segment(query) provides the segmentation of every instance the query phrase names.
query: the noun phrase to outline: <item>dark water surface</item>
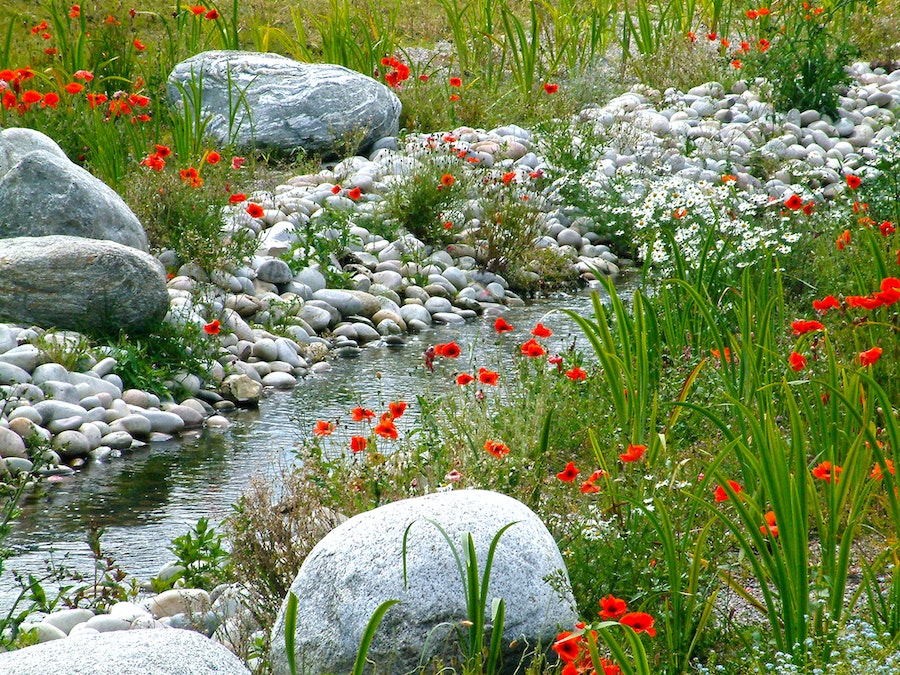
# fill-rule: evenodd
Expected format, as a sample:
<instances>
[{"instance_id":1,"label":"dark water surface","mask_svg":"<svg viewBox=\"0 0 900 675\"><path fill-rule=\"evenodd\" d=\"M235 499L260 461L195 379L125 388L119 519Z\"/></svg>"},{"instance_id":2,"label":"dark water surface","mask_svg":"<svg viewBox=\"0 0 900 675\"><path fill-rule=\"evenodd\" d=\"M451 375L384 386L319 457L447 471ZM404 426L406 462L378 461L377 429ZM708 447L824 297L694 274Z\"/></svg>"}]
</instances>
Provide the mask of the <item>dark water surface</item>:
<instances>
[{"instance_id":1,"label":"dark water surface","mask_svg":"<svg viewBox=\"0 0 900 675\"><path fill-rule=\"evenodd\" d=\"M91 522L105 530L101 546L127 572L146 582L173 556L166 548L173 538L188 532L202 516L218 524L228 513L253 474L272 472L280 462L289 464L294 460L293 445L309 435L317 419L348 419L350 409L360 404L378 411L390 400L406 400L411 406L401 422L411 426L417 420L416 395L437 395L455 386L449 377L425 376L423 354L428 345L456 340L464 352L456 367L464 371L470 345L476 345L479 363L491 366L510 361L512 350L529 338L528 331L540 320L555 331L547 342L552 350L562 351L581 335L574 323L558 309L590 313L590 296L585 294L540 300L504 315L517 330L499 341L493 333L493 319L483 318L456 328L441 327L410 337L405 348L366 347L358 358L335 360L331 371L302 381L294 390L273 392L262 401L259 410L237 412L228 416L233 425L226 431L210 431L176 442L158 443L101 463L88 465L71 477L44 485L24 503L20 518L7 545L15 552L6 562L0 582L0 612L8 608L18 590L10 572L41 574L49 559L88 574L92 568L86 535Z\"/></svg>"}]
</instances>

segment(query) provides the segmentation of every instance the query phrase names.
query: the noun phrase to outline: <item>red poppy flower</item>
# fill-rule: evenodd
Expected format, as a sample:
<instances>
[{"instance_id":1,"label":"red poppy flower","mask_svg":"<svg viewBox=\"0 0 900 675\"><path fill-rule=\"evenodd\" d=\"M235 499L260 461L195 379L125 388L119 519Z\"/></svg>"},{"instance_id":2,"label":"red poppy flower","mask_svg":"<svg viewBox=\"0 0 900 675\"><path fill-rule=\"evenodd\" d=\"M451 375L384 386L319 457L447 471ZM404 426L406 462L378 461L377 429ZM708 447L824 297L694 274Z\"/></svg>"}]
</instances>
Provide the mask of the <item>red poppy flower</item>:
<instances>
[{"instance_id":1,"label":"red poppy flower","mask_svg":"<svg viewBox=\"0 0 900 675\"><path fill-rule=\"evenodd\" d=\"M521 346L521 353L526 356L533 357L539 357L546 354L545 348L538 343L532 338Z\"/></svg>"},{"instance_id":2,"label":"red poppy flower","mask_svg":"<svg viewBox=\"0 0 900 675\"><path fill-rule=\"evenodd\" d=\"M874 364L879 360L883 352L882 348L875 346L868 350L859 353L858 358L861 366L866 366Z\"/></svg>"},{"instance_id":3,"label":"red poppy flower","mask_svg":"<svg viewBox=\"0 0 900 675\"><path fill-rule=\"evenodd\" d=\"M623 616L618 623L631 627L636 633L647 633L650 637L654 637L656 633L654 626L654 619L648 614L641 612L631 612Z\"/></svg>"},{"instance_id":4,"label":"red poppy flower","mask_svg":"<svg viewBox=\"0 0 900 675\"><path fill-rule=\"evenodd\" d=\"M823 461L811 470L812 475L816 478L824 481L830 483L832 482L832 475L834 478L834 482L837 483L839 475L842 471L842 467L835 465L828 461Z\"/></svg>"},{"instance_id":5,"label":"red poppy flower","mask_svg":"<svg viewBox=\"0 0 900 675\"><path fill-rule=\"evenodd\" d=\"M792 330L794 335L797 336L810 332L824 330L824 325L818 321L812 320L795 320L792 324Z\"/></svg>"},{"instance_id":6,"label":"red poppy flower","mask_svg":"<svg viewBox=\"0 0 900 675\"><path fill-rule=\"evenodd\" d=\"M596 485L594 480L589 479L584 481L580 487L581 493L585 494L589 494L596 493L600 491L600 487Z\"/></svg>"},{"instance_id":7,"label":"red poppy flower","mask_svg":"<svg viewBox=\"0 0 900 675\"><path fill-rule=\"evenodd\" d=\"M207 334L211 335L215 335L220 333L221 325L218 320L214 320L204 325L204 330Z\"/></svg>"},{"instance_id":8,"label":"red poppy flower","mask_svg":"<svg viewBox=\"0 0 900 675\"><path fill-rule=\"evenodd\" d=\"M575 367L570 370L566 372L566 377L574 381L586 381L587 375L585 371L578 367Z\"/></svg>"},{"instance_id":9,"label":"red poppy flower","mask_svg":"<svg viewBox=\"0 0 900 675\"><path fill-rule=\"evenodd\" d=\"M573 482L579 473L578 469L575 466L574 462L569 461L564 469L556 475L559 480L566 483Z\"/></svg>"},{"instance_id":10,"label":"red poppy flower","mask_svg":"<svg viewBox=\"0 0 900 675\"><path fill-rule=\"evenodd\" d=\"M478 372L478 379L480 383L492 386L496 386L498 381L498 373L494 371L491 371L485 368L481 367Z\"/></svg>"},{"instance_id":11,"label":"red poppy flower","mask_svg":"<svg viewBox=\"0 0 900 675\"><path fill-rule=\"evenodd\" d=\"M551 647L557 654L561 660L567 663L571 663L578 658L580 652L579 643L581 635L566 631L559 634Z\"/></svg>"},{"instance_id":12,"label":"red poppy flower","mask_svg":"<svg viewBox=\"0 0 900 675\"><path fill-rule=\"evenodd\" d=\"M501 180L505 186L509 184L516 178L516 173L513 171L502 174Z\"/></svg>"},{"instance_id":13,"label":"red poppy flower","mask_svg":"<svg viewBox=\"0 0 900 675\"><path fill-rule=\"evenodd\" d=\"M375 418L375 413L369 409L365 409L361 407L357 407L352 410L351 411L352 420L356 422L365 421L369 421Z\"/></svg>"},{"instance_id":14,"label":"red poppy flower","mask_svg":"<svg viewBox=\"0 0 900 675\"><path fill-rule=\"evenodd\" d=\"M360 199L362 193L360 187L355 187L348 191L347 195L351 200L355 201Z\"/></svg>"},{"instance_id":15,"label":"red poppy flower","mask_svg":"<svg viewBox=\"0 0 900 675\"><path fill-rule=\"evenodd\" d=\"M544 83L543 86L544 91L549 95L557 93L559 87L558 84L552 83Z\"/></svg>"},{"instance_id":16,"label":"red poppy flower","mask_svg":"<svg viewBox=\"0 0 900 675\"><path fill-rule=\"evenodd\" d=\"M876 463L869 477L875 480L882 480L884 468L893 475L896 475L896 470L893 461L889 459L884 459L885 465L883 468L881 464Z\"/></svg>"},{"instance_id":17,"label":"red poppy flower","mask_svg":"<svg viewBox=\"0 0 900 675\"><path fill-rule=\"evenodd\" d=\"M760 530L763 535L770 534L774 537L778 537L779 533L776 523L776 517L773 511L768 511L764 516L765 520L765 524L760 526Z\"/></svg>"},{"instance_id":18,"label":"red poppy flower","mask_svg":"<svg viewBox=\"0 0 900 675\"><path fill-rule=\"evenodd\" d=\"M3 95L2 103L5 108L9 110L17 106L17 100L15 95L10 89L5 89Z\"/></svg>"},{"instance_id":19,"label":"red poppy flower","mask_svg":"<svg viewBox=\"0 0 900 675\"><path fill-rule=\"evenodd\" d=\"M729 501L729 496L725 489L720 485L716 487L714 492L715 502ZM741 485L735 481L728 479L728 483L736 494L740 494L743 490Z\"/></svg>"},{"instance_id":20,"label":"red poppy flower","mask_svg":"<svg viewBox=\"0 0 900 675\"><path fill-rule=\"evenodd\" d=\"M341 191L341 186L339 185L334 185L331 190L332 194L336 195L340 193Z\"/></svg>"},{"instance_id":21,"label":"red poppy flower","mask_svg":"<svg viewBox=\"0 0 900 675\"><path fill-rule=\"evenodd\" d=\"M707 39L710 41L715 41L717 38L717 33L713 32L711 32L707 34Z\"/></svg>"},{"instance_id":22,"label":"red poppy flower","mask_svg":"<svg viewBox=\"0 0 900 675\"><path fill-rule=\"evenodd\" d=\"M237 204L247 200L247 196L243 193L235 193L229 196L229 204Z\"/></svg>"},{"instance_id":23,"label":"red poppy flower","mask_svg":"<svg viewBox=\"0 0 900 675\"><path fill-rule=\"evenodd\" d=\"M42 103L42 107L48 107L55 108L59 101L60 100L59 95L54 92L49 92L44 95Z\"/></svg>"},{"instance_id":24,"label":"red poppy flower","mask_svg":"<svg viewBox=\"0 0 900 675\"><path fill-rule=\"evenodd\" d=\"M851 234L848 228L840 235L838 237L836 241L836 248L841 251L850 243L851 239Z\"/></svg>"},{"instance_id":25,"label":"red poppy flower","mask_svg":"<svg viewBox=\"0 0 900 675\"><path fill-rule=\"evenodd\" d=\"M624 462L635 462L640 460L646 450L646 445L638 445L630 444L628 447L626 452L619 455L620 459Z\"/></svg>"},{"instance_id":26,"label":"red poppy flower","mask_svg":"<svg viewBox=\"0 0 900 675\"><path fill-rule=\"evenodd\" d=\"M88 103L90 108L93 109L97 106L102 104L108 101L108 97L103 94L88 93L87 96Z\"/></svg>"},{"instance_id":27,"label":"red poppy flower","mask_svg":"<svg viewBox=\"0 0 900 675\"><path fill-rule=\"evenodd\" d=\"M840 304L834 295L829 295L821 300L813 300L812 304L814 309L823 315L830 309L840 309Z\"/></svg>"},{"instance_id":28,"label":"red poppy flower","mask_svg":"<svg viewBox=\"0 0 900 675\"><path fill-rule=\"evenodd\" d=\"M454 342L435 345L435 355L442 356L448 358L458 358L461 353L460 347Z\"/></svg>"},{"instance_id":29,"label":"red poppy flower","mask_svg":"<svg viewBox=\"0 0 900 675\"><path fill-rule=\"evenodd\" d=\"M762 7L757 10L758 15L761 16L766 16L770 14L770 9L766 7Z\"/></svg>"},{"instance_id":30,"label":"red poppy flower","mask_svg":"<svg viewBox=\"0 0 900 675\"><path fill-rule=\"evenodd\" d=\"M211 9L205 14L205 18L208 20L214 20L218 19L220 15L216 9Z\"/></svg>"},{"instance_id":31,"label":"red poppy flower","mask_svg":"<svg viewBox=\"0 0 900 675\"><path fill-rule=\"evenodd\" d=\"M143 51L146 49L146 45L142 43L139 39L135 38L133 42L133 45L138 52Z\"/></svg>"},{"instance_id":32,"label":"red poppy flower","mask_svg":"<svg viewBox=\"0 0 900 675\"><path fill-rule=\"evenodd\" d=\"M531 332L532 335L539 338L549 338L553 334L551 330L546 328L540 321Z\"/></svg>"},{"instance_id":33,"label":"red poppy flower","mask_svg":"<svg viewBox=\"0 0 900 675\"><path fill-rule=\"evenodd\" d=\"M862 181L859 177L853 174L848 174L846 177L846 182L848 186L852 190L854 190L860 186Z\"/></svg>"},{"instance_id":34,"label":"red poppy flower","mask_svg":"<svg viewBox=\"0 0 900 675\"><path fill-rule=\"evenodd\" d=\"M788 358L790 367L793 370L798 372L806 368L807 364L807 359L803 355L796 352L797 351L792 351Z\"/></svg>"},{"instance_id":35,"label":"red poppy flower","mask_svg":"<svg viewBox=\"0 0 900 675\"><path fill-rule=\"evenodd\" d=\"M459 96L456 94L452 94L449 98L450 102L454 102L459 100Z\"/></svg>"},{"instance_id":36,"label":"red poppy flower","mask_svg":"<svg viewBox=\"0 0 900 675\"><path fill-rule=\"evenodd\" d=\"M166 163L162 157L155 153L153 153L144 158L141 162L141 165L146 166L156 171L162 171Z\"/></svg>"},{"instance_id":37,"label":"red poppy flower","mask_svg":"<svg viewBox=\"0 0 900 675\"><path fill-rule=\"evenodd\" d=\"M737 69L741 69L742 67L742 62L738 59L733 59L730 64L733 68Z\"/></svg>"},{"instance_id":38,"label":"red poppy flower","mask_svg":"<svg viewBox=\"0 0 900 675\"><path fill-rule=\"evenodd\" d=\"M68 14L70 18L80 18L81 9L79 5L73 4L70 9Z\"/></svg>"},{"instance_id":39,"label":"red poppy flower","mask_svg":"<svg viewBox=\"0 0 900 675\"><path fill-rule=\"evenodd\" d=\"M616 620L626 615L627 611L627 603L622 599L616 597L611 594L600 600L600 605L601 609L599 613L600 617L605 620Z\"/></svg>"},{"instance_id":40,"label":"red poppy flower","mask_svg":"<svg viewBox=\"0 0 900 675\"><path fill-rule=\"evenodd\" d=\"M74 73L73 78L77 80L79 79L88 82L92 81L94 78L93 72L86 70L79 70Z\"/></svg>"},{"instance_id":41,"label":"red poppy flower","mask_svg":"<svg viewBox=\"0 0 900 675\"><path fill-rule=\"evenodd\" d=\"M264 209L258 204L250 202L247 207L246 212L253 218L259 218L263 217L264 213Z\"/></svg>"},{"instance_id":42,"label":"red poppy flower","mask_svg":"<svg viewBox=\"0 0 900 675\"><path fill-rule=\"evenodd\" d=\"M455 182L455 177L451 174L448 173L441 176L441 185L447 187L451 187Z\"/></svg>"},{"instance_id":43,"label":"red poppy flower","mask_svg":"<svg viewBox=\"0 0 900 675\"><path fill-rule=\"evenodd\" d=\"M456 384L460 386L465 386L469 384L475 380L473 376L467 373L462 373L457 376L456 380Z\"/></svg>"},{"instance_id":44,"label":"red poppy flower","mask_svg":"<svg viewBox=\"0 0 900 675\"><path fill-rule=\"evenodd\" d=\"M402 401L397 401L389 403L389 410L390 414L393 419L397 419L403 415L407 407L406 402Z\"/></svg>"},{"instance_id":45,"label":"red poppy flower","mask_svg":"<svg viewBox=\"0 0 900 675\"><path fill-rule=\"evenodd\" d=\"M755 20L758 16L758 15L757 11L753 9L749 9L745 13L748 19Z\"/></svg>"},{"instance_id":46,"label":"red poppy flower","mask_svg":"<svg viewBox=\"0 0 900 675\"><path fill-rule=\"evenodd\" d=\"M30 104L36 103L42 100L43 96L38 92L34 90L27 90L22 94L21 99L23 103Z\"/></svg>"},{"instance_id":47,"label":"red poppy flower","mask_svg":"<svg viewBox=\"0 0 900 675\"><path fill-rule=\"evenodd\" d=\"M513 326L504 319L502 317L498 317L494 324L494 330L498 333L510 332L510 331L514 330Z\"/></svg>"},{"instance_id":48,"label":"red poppy flower","mask_svg":"<svg viewBox=\"0 0 900 675\"><path fill-rule=\"evenodd\" d=\"M373 430L375 434L385 438L396 439L398 438L398 431L392 419L389 418L383 419L375 426Z\"/></svg>"},{"instance_id":49,"label":"red poppy flower","mask_svg":"<svg viewBox=\"0 0 900 675\"><path fill-rule=\"evenodd\" d=\"M457 77L451 77L449 80L449 86L458 88L462 86L462 82L461 78Z\"/></svg>"},{"instance_id":50,"label":"red poppy flower","mask_svg":"<svg viewBox=\"0 0 900 675\"><path fill-rule=\"evenodd\" d=\"M792 210L797 210L803 207L803 201L801 197L796 194L792 194L784 203L785 207Z\"/></svg>"},{"instance_id":51,"label":"red poppy flower","mask_svg":"<svg viewBox=\"0 0 900 675\"><path fill-rule=\"evenodd\" d=\"M206 159L207 163L212 164L217 164L221 159L221 155L217 152L211 151L207 154Z\"/></svg>"},{"instance_id":52,"label":"red poppy flower","mask_svg":"<svg viewBox=\"0 0 900 675\"><path fill-rule=\"evenodd\" d=\"M243 166L246 161L246 158L236 156L232 158L231 168L234 170L239 170Z\"/></svg>"},{"instance_id":53,"label":"red poppy flower","mask_svg":"<svg viewBox=\"0 0 900 675\"><path fill-rule=\"evenodd\" d=\"M353 453L357 453L365 451L367 448L368 442L366 438L361 436L353 436L351 439L350 448Z\"/></svg>"},{"instance_id":54,"label":"red poppy flower","mask_svg":"<svg viewBox=\"0 0 900 675\"><path fill-rule=\"evenodd\" d=\"M196 16L203 14L207 11L207 8L202 6L190 6L189 11Z\"/></svg>"},{"instance_id":55,"label":"red poppy flower","mask_svg":"<svg viewBox=\"0 0 900 675\"><path fill-rule=\"evenodd\" d=\"M510 448L504 443L494 440L485 440L484 449L492 455L498 458L501 458L510 452Z\"/></svg>"},{"instance_id":56,"label":"red poppy flower","mask_svg":"<svg viewBox=\"0 0 900 675\"><path fill-rule=\"evenodd\" d=\"M335 424L324 420L319 420L316 424L313 431L314 435L319 436L324 436L331 435L335 427Z\"/></svg>"},{"instance_id":57,"label":"red poppy flower","mask_svg":"<svg viewBox=\"0 0 900 675\"><path fill-rule=\"evenodd\" d=\"M881 234L886 237L894 233L895 229L894 225L889 221L883 221L879 227Z\"/></svg>"}]
</instances>

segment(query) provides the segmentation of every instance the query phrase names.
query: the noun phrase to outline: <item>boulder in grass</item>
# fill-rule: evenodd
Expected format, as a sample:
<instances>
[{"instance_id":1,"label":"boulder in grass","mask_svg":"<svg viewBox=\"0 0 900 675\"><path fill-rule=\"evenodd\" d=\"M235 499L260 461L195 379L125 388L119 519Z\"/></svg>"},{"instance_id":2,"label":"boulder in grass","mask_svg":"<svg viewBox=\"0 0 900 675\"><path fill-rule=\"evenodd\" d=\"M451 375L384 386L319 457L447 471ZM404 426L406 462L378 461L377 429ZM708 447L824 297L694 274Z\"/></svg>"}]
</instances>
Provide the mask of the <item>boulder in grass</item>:
<instances>
[{"instance_id":1,"label":"boulder in grass","mask_svg":"<svg viewBox=\"0 0 900 675\"><path fill-rule=\"evenodd\" d=\"M150 254L114 242L70 236L0 238L0 320L77 331L92 335L109 335L124 331L130 333L146 332L164 318L169 306L164 269Z\"/></svg>"},{"instance_id":2,"label":"boulder in grass","mask_svg":"<svg viewBox=\"0 0 900 675\"><path fill-rule=\"evenodd\" d=\"M249 675L250 672L238 658L226 648L196 632L176 629L153 629L109 632L54 641L6 653L0 653L0 672L18 675Z\"/></svg>"},{"instance_id":3,"label":"boulder in grass","mask_svg":"<svg viewBox=\"0 0 900 675\"><path fill-rule=\"evenodd\" d=\"M378 139L397 134L401 104L396 95L376 80L338 65L299 62L277 54L235 51L208 51L194 56L176 65L168 79L168 98L175 105L194 105L192 98L194 89L200 90L202 117L210 116L205 132L221 146L233 144L238 148L261 147L290 152L298 150L326 155L366 152Z\"/></svg>"},{"instance_id":4,"label":"boulder in grass","mask_svg":"<svg viewBox=\"0 0 900 675\"><path fill-rule=\"evenodd\" d=\"M570 629L577 619L563 561L554 540L540 519L523 504L502 494L476 490L459 490L396 502L353 517L329 533L312 549L290 588L299 600L295 636L296 661L302 672L311 675L351 671L364 630L375 609L388 598L402 601L387 612L377 631L369 653L378 673L406 673L414 670L423 656L441 658L445 666L462 657L454 628L467 618L464 590L451 549L431 520L440 523L459 550L463 533L472 533L481 574L491 541L504 525L515 522L499 539L491 571L489 598L503 598L507 612L503 634L504 672L513 673L526 646L548 648L561 629ZM270 657L275 675L289 673L284 636L286 601L272 631ZM404 585L403 542L408 526L407 553L408 586ZM486 623L491 622L487 606Z\"/></svg>"},{"instance_id":5,"label":"boulder in grass","mask_svg":"<svg viewBox=\"0 0 900 675\"><path fill-rule=\"evenodd\" d=\"M0 238L27 236L67 235L112 241L144 251L149 251L147 236L139 220L118 194L103 182L69 160L55 142L39 132L20 129L5 129L0 134L0 208Z\"/></svg>"}]
</instances>

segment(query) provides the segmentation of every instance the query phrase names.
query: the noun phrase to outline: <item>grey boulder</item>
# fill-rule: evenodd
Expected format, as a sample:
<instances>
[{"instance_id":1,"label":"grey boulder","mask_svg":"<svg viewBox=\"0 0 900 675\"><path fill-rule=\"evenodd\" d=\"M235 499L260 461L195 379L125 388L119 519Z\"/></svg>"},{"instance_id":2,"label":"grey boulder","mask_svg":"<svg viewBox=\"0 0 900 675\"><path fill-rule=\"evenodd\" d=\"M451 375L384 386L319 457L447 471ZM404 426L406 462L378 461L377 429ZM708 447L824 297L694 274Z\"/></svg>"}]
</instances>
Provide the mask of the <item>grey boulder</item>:
<instances>
[{"instance_id":1,"label":"grey boulder","mask_svg":"<svg viewBox=\"0 0 900 675\"><path fill-rule=\"evenodd\" d=\"M0 238L27 236L67 235L112 241L144 251L148 251L147 236L136 216L115 191L85 170L67 159L64 154L47 149L47 143L35 143L36 149L23 154L23 149L18 144L11 150L7 148L3 135L12 130L4 130L0 135L0 202L5 206L0 212ZM5 169L6 162L15 160L15 164Z\"/></svg>"},{"instance_id":2,"label":"grey boulder","mask_svg":"<svg viewBox=\"0 0 900 675\"><path fill-rule=\"evenodd\" d=\"M276 54L236 51L207 51L176 64L168 79L167 97L176 106L191 104L192 81L201 92L203 116L210 119L205 131L220 145L233 144L239 148L266 147L290 152L299 149L325 155L343 153L366 152L377 139L397 134L401 104L396 95L374 79L338 65L303 63Z\"/></svg>"},{"instance_id":3,"label":"grey boulder","mask_svg":"<svg viewBox=\"0 0 900 675\"><path fill-rule=\"evenodd\" d=\"M503 598L507 612L502 644L507 646L517 640L517 648L505 647L504 671L513 672L525 645L548 647L561 627L570 628L577 619L563 561L553 538L539 518L523 504L505 495L488 491L460 490L400 501L357 515L329 533L316 545L299 570L290 590L299 598L295 636L297 663L305 674L350 672L366 625L376 608L387 599L400 599L384 616L368 654L378 672L399 674L415 670L421 656L442 658L445 667L462 654L453 629L467 618L464 590L451 549L431 520L439 523L459 549L463 533L471 533L482 569L492 539L505 524L516 522L499 539L491 572L489 598ZM288 674L284 635L286 601L272 630L271 662L275 675ZM403 545L406 529L408 587L404 587ZM546 579L563 579L566 590L558 592Z\"/></svg>"},{"instance_id":4,"label":"grey boulder","mask_svg":"<svg viewBox=\"0 0 900 675\"><path fill-rule=\"evenodd\" d=\"M74 330L93 335L105 335L120 332L145 332L164 318L169 306L169 300L163 268L150 254L114 242L68 236L0 238L0 318L12 322Z\"/></svg>"},{"instance_id":5,"label":"grey boulder","mask_svg":"<svg viewBox=\"0 0 900 675\"><path fill-rule=\"evenodd\" d=\"M55 641L0 654L0 672L18 675L249 675L249 671L233 653L197 632L175 629L157 629L108 632Z\"/></svg>"}]
</instances>

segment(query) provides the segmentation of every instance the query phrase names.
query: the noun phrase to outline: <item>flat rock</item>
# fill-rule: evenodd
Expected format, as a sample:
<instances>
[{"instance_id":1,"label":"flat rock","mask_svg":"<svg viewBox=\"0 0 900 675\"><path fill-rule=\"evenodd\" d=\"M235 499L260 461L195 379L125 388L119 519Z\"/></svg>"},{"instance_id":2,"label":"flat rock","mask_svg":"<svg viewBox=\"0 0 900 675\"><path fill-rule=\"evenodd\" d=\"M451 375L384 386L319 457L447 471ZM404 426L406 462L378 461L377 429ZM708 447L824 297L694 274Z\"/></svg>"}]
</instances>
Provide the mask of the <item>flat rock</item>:
<instances>
[{"instance_id":1,"label":"flat rock","mask_svg":"<svg viewBox=\"0 0 900 675\"><path fill-rule=\"evenodd\" d=\"M0 672L21 675L249 675L249 671L238 658L224 647L193 631L172 629L124 631L95 634L88 630L71 640L59 640L14 651L0 654Z\"/></svg>"},{"instance_id":2,"label":"flat rock","mask_svg":"<svg viewBox=\"0 0 900 675\"><path fill-rule=\"evenodd\" d=\"M164 318L169 306L169 300L163 268L153 257L136 249L113 242L69 236L0 238L0 317L13 322L73 330L94 335L115 334L119 332L145 332Z\"/></svg>"},{"instance_id":3,"label":"flat rock","mask_svg":"<svg viewBox=\"0 0 900 675\"><path fill-rule=\"evenodd\" d=\"M236 51L208 51L194 56L176 65L168 79L168 96L173 105L183 105L180 87L189 92L192 78L202 89L202 117L210 117L205 131L222 147L233 143L237 147L269 147L291 152L298 149L321 154L366 153L375 141L398 132L401 104L396 95L383 85L371 78L337 65L299 62L277 54Z\"/></svg>"}]
</instances>

